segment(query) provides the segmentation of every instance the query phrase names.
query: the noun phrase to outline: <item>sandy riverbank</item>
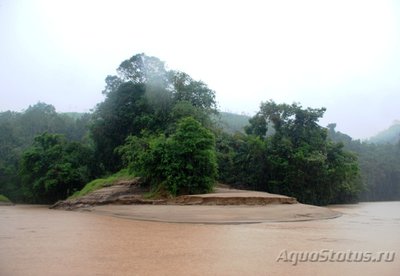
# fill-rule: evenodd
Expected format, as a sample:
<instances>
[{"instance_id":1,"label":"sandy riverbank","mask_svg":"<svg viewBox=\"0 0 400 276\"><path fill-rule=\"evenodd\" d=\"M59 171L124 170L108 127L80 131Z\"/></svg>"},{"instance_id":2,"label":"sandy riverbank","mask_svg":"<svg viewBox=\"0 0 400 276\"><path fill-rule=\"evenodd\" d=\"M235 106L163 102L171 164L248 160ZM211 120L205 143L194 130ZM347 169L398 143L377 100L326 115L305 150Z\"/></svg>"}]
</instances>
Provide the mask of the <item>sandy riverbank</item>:
<instances>
[{"instance_id":1,"label":"sandy riverbank","mask_svg":"<svg viewBox=\"0 0 400 276\"><path fill-rule=\"evenodd\" d=\"M342 213L327 208L308 205L298 203L296 204L273 204L258 206L250 206L242 205L230 206L191 205L187 206L173 205L110 205L96 206L90 209L92 212L117 217L137 220L180 223L226 224L240 224L251 223L274 222L282 222L311 220L330 219L339 217Z\"/></svg>"},{"instance_id":2,"label":"sandy riverbank","mask_svg":"<svg viewBox=\"0 0 400 276\"><path fill-rule=\"evenodd\" d=\"M192 195L185 195L174 198L151 200L144 197L146 191L138 180L122 182L101 189L79 198L62 201L52 206L52 208L66 210L88 211L111 216L137 220L180 223L227 224L236 224L270 222L297 221L337 218L341 213L326 208L302 204L298 203L295 198L282 195L261 192L233 189L226 186L218 186L213 193Z\"/></svg>"}]
</instances>

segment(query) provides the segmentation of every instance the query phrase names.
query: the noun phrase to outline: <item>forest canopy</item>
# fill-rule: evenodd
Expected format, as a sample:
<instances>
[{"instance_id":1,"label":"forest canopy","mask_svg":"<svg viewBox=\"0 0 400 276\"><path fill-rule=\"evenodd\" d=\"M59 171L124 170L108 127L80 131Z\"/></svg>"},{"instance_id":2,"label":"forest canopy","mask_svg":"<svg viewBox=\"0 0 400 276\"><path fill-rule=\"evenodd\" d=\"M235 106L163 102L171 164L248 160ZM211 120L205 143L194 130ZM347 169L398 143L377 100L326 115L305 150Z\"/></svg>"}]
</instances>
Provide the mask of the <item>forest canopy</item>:
<instances>
[{"instance_id":1,"label":"forest canopy","mask_svg":"<svg viewBox=\"0 0 400 276\"><path fill-rule=\"evenodd\" d=\"M106 76L105 100L97 105L91 114L57 113L53 106L40 102L21 112L0 112L0 193L17 202L50 203L66 198L82 188L90 181L126 169L133 175L142 177L155 191L166 193L170 196L208 192L212 191L216 182L223 182L235 187L283 194L296 197L300 202L320 205L368 200L400 200L400 143L393 128L388 136L392 144L377 144L352 140L348 135L335 131L336 124L320 127L319 120L324 116L325 108L303 108L299 103L287 104L269 100L261 103L259 111L252 117L218 112L214 91L201 81L195 80L186 73L167 69L162 60L142 54L137 54L121 63L114 75Z\"/></svg>"}]
</instances>

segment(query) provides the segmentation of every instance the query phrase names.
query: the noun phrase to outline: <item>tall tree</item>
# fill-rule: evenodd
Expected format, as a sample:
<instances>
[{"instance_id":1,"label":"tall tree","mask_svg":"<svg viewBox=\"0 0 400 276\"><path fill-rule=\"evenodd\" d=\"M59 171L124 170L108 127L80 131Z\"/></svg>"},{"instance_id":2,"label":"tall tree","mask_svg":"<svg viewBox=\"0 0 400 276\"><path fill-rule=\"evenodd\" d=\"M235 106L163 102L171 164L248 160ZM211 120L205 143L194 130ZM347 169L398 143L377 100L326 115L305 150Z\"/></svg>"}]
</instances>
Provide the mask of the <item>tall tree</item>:
<instances>
[{"instance_id":1,"label":"tall tree","mask_svg":"<svg viewBox=\"0 0 400 276\"><path fill-rule=\"evenodd\" d=\"M93 116L93 123L91 127L91 135L95 143L96 154L99 161L102 162L107 170L116 171L120 168L121 164L118 156L114 154L114 149L118 146L124 143L126 137L131 134L135 135L139 135L142 129L148 129L152 125L151 108L144 97L145 89L142 84L135 84L128 82L119 86L117 90L109 93L105 101L99 104Z\"/></svg>"},{"instance_id":2,"label":"tall tree","mask_svg":"<svg viewBox=\"0 0 400 276\"><path fill-rule=\"evenodd\" d=\"M104 91L106 95L106 100L98 105L95 112L91 133L96 147L96 151L99 161L103 164L106 171L116 171L121 168L122 164L119 156L114 153L114 149L123 144L125 139L129 135L140 136L144 132L152 134L157 133L167 133L174 130L172 128L177 120L190 115L205 123L210 122L207 117L216 112L215 93L202 82L193 80L189 75L181 72L167 70L164 63L155 57L150 57L143 54L138 54L122 62L118 68L116 76L107 76L106 81L106 87Z\"/></svg>"}]
</instances>

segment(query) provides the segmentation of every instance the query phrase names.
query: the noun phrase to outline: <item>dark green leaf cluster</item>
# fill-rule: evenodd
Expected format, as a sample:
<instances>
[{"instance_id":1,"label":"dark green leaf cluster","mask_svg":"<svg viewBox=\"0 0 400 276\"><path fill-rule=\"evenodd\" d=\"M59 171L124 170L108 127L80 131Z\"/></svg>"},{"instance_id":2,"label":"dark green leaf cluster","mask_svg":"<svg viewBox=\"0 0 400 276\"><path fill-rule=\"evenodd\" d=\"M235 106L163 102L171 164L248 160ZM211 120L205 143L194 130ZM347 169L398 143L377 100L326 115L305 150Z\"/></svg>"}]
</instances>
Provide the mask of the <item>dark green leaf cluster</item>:
<instances>
[{"instance_id":1,"label":"dark green leaf cluster","mask_svg":"<svg viewBox=\"0 0 400 276\"><path fill-rule=\"evenodd\" d=\"M148 137L144 137L128 136L126 144L118 148L118 152L122 155L125 162L134 173L143 177L153 185L153 189L164 190L173 196L184 194L206 193L211 191L214 185L217 172L217 165L215 151L215 142L213 134L192 117L187 117L180 120L177 124L176 131L168 137L162 134L158 136Z\"/></svg>"},{"instance_id":2,"label":"dark green leaf cluster","mask_svg":"<svg viewBox=\"0 0 400 276\"><path fill-rule=\"evenodd\" d=\"M262 103L259 113L249 120L250 125L246 129L247 136L238 134L218 139L217 144L221 180L234 184L240 187L266 191L274 193L283 194L296 197L300 202L322 205L337 202L345 202L356 199L361 189L357 159L354 155L343 150L343 146L327 141L327 130L318 125L318 121L323 115L325 109L303 109L299 104L277 104L272 101ZM274 129L274 134L267 136L268 124L271 124Z\"/></svg>"},{"instance_id":3,"label":"dark green leaf cluster","mask_svg":"<svg viewBox=\"0 0 400 276\"><path fill-rule=\"evenodd\" d=\"M87 127L91 116L88 114L80 114L76 113L72 114L57 113L53 106L40 102L35 105L29 106L24 112L11 112L9 111L0 113L0 193L7 195L13 202L19 202L23 200L23 190L21 185L20 164L23 152L29 148L32 144L35 136L42 134L43 132L63 134L68 141L74 141L89 144Z\"/></svg>"},{"instance_id":4,"label":"dark green leaf cluster","mask_svg":"<svg viewBox=\"0 0 400 276\"><path fill-rule=\"evenodd\" d=\"M57 200L66 198L77 190L81 189L85 183L89 181L91 177L90 169L87 164L95 162L91 159L93 155L89 148L77 142L67 142L62 135L56 134L43 133L35 138L33 145L29 149L25 151L22 157L21 171L25 201L37 203L51 203Z\"/></svg>"},{"instance_id":5,"label":"dark green leaf cluster","mask_svg":"<svg viewBox=\"0 0 400 276\"><path fill-rule=\"evenodd\" d=\"M361 194L360 199L366 201L393 200L400 200L400 141L396 143L376 143L378 144L369 143L373 140L362 142L358 140L354 140L350 137L340 132L335 130L336 125L331 123L328 127L328 136L334 141L343 144L346 149L352 151L358 158L362 178L365 188ZM394 137L392 132L395 128L395 125L389 129L390 131L385 131L380 135L375 136L378 141L386 141L384 140L378 140L384 137Z\"/></svg>"},{"instance_id":6,"label":"dark green leaf cluster","mask_svg":"<svg viewBox=\"0 0 400 276\"><path fill-rule=\"evenodd\" d=\"M175 124L178 120L187 116L192 116L206 126L211 126L210 114L216 113L215 93L202 82L193 80L188 74L182 72L167 70L163 62L157 58L147 56L143 54L138 54L127 60L123 61L117 70L117 76L107 76L106 81L107 86L104 91L106 97L105 101L99 104L94 113L94 119L91 128L91 134L95 145L97 157L106 171L115 172L123 167L119 156L115 154L114 149L124 143L126 137L130 135L140 136L144 133L151 134L163 133L167 135L174 131Z\"/></svg>"}]
</instances>

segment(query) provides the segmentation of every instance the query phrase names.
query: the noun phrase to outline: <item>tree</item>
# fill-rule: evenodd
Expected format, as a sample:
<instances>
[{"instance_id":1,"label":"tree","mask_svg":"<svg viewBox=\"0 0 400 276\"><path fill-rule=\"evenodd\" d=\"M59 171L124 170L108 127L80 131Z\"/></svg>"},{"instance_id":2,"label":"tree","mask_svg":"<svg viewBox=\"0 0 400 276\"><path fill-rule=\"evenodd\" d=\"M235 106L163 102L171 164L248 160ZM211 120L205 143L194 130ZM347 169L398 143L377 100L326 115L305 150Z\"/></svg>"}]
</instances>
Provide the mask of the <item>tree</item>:
<instances>
[{"instance_id":1,"label":"tree","mask_svg":"<svg viewBox=\"0 0 400 276\"><path fill-rule=\"evenodd\" d=\"M205 193L211 191L215 183L215 179L217 175L217 167L215 151L215 139L212 133L205 128L197 121L190 117L187 117L178 122L178 127L176 132L170 138L168 145L169 165L166 171L167 181L167 185L172 193L180 194L185 193L191 194L196 193Z\"/></svg>"},{"instance_id":2,"label":"tree","mask_svg":"<svg viewBox=\"0 0 400 276\"><path fill-rule=\"evenodd\" d=\"M215 184L215 179L217 175L217 165L215 151L215 142L213 134L193 118L188 117L180 120L174 133L167 139L163 134L156 137L140 138L133 136L128 137L127 142L124 146L120 147L118 151L123 154L124 159L133 171L137 174L143 177L155 187L159 189L164 188L172 195L203 193L210 192Z\"/></svg>"},{"instance_id":3,"label":"tree","mask_svg":"<svg viewBox=\"0 0 400 276\"><path fill-rule=\"evenodd\" d=\"M150 57L143 54L138 54L122 62L118 68L116 76L107 76L106 81L106 87L103 92L106 96L106 100L98 105L94 114L91 130L91 135L94 141L97 156L106 171L114 172L120 169L122 165L120 158L114 151L117 147L123 144L128 135L140 136L144 133L157 135L161 133L168 134L173 130L175 123L183 117L192 116L206 125L212 121L207 118L212 114L216 112L215 93L202 82L193 80L190 76L182 72L167 70L163 62L155 57Z\"/></svg>"},{"instance_id":4,"label":"tree","mask_svg":"<svg viewBox=\"0 0 400 276\"><path fill-rule=\"evenodd\" d=\"M90 169L90 165L93 161L90 149L78 143L68 143L62 135L45 133L36 137L32 146L24 152L22 158L21 171L23 179L23 187L25 195L25 200L34 203L51 203L60 199L64 199L83 186L91 178Z\"/></svg>"},{"instance_id":5,"label":"tree","mask_svg":"<svg viewBox=\"0 0 400 276\"><path fill-rule=\"evenodd\" d=\"M218 154L220 163L232 171L227 179L231 183L244 187L297 197L300 202L312 204L323 205L335 202L346 202L356 199L361 190L357 158L352 154L343 150L343 145L333 143L327 139L327 130L318 125L318 121L323 115L325 108L316 109L308 108L304 109L298 104L277 104L271 100L261 104L260 111L250 120L250 124L246 129L247 137L235 136L229 144L219 142L218 150L224 150ZM275 129L274 134L266 136L268 126ZM226 176L226 172L221 173Z\"/></svg>"},{"instance_id":6,"label":"tree","mask_svg":"<svg viewBox=\"0 0 400 276\"><path fill-rule=\"evenodd\" d=\"M9 111L0 113L0 192L6 195L15 202L21 202L23 199L22 185L20 171L20 165L23 152L27 150L32 144L35 136L42 134L43 132L64 134L67 141L83 142L86 146L91 143L87 136L88 128L88 122L91 116L88 114L61 114L56 112L54 106L39 102L33 106L29 106L24 112L13 112Z\"/></svg>"},{"instance_id":7,"label":"tree","mask_svg":"<svg viewBox=\"0 0 400 276\"><path fill-rule=\"evenodd\" d=\"M118 146L124 143L125 138L129 135L139 135L142 129L149 129L152 124L151 108L148 106L145 96L144 98L145 88L143 84L134 84L129 82L120 85L116 91L113 91L108 94L106 100L98 105L93 116L93 122L91 126L91 136L95 144L95 149L98 160L105 166L106 170L117 171L122 167L118 156L114 154L114 149Z\"/></svg>"},{"instance_id":8,"label":"tree","mask_svg":"<svg viewBox=\"0 0 400 276\"><path fill-rule=\"evenodd\" d=\"M173 97L175 102L179 102L183 101L191 103L194 107L203 111L208 114L216 114L217 110L215 98L215 92L208 88L208 87L204 82L200 81L196 81L192 79L189 75L183 72L171 71L173 88Z\"/></svg>"},{"instance_id":9,"label":"tree","mask_svg":"<svg viewBox=\"0 0 400 276\"><path fill-rule=\"evenodd\" d=\"M367 142L361 142L358 140L354 140L349 136L335 130L336 124L330 124L328 127L329 138L333 141L342 144L344 149L351 151L357 158L360 170L359 174L362 181L360 198L365 201L390 200L400 200L400 143L396 145L388 143L386 144L374 144ZM386 131L381 133L387 133ZM346 190L352 190L347 188Z\"/></svg>"},{"instance_id":10,"label":"tree","mask_svg":"<svg viewBox=\"0 0 400 276\"><path fill-rule=\"evenodd\" d=\"M324 205L329 203L355 200L361 191L357 158L344 150L342 145L337 145L327 140L327 130L317 124L325 112L325 108L315 109L310 108L304 109L298 104L287 105L283 104L278 105L271 101L261 105L261 113L265 115L267 121L272 121L277 132L271 139L268 156L272 172L278 173L278 177L274 176L269 183L270 189L287 194L296 196L300 201L313 204Z\"/></svg>"},{"instance_id":11,"label":"tree","mask_svg":"<svg viewBox=\"0 0 400 276\"><path fill-rule=\"evenodd\" d=\"M245 128L245 133L249 135L255 135L259 137L265 137L266 134L268 129L267 123L265 117L258 113L256 115L249 119L249 126L248 124Z\"/></svg>"},{"instance_id":12,"label":"tree","mask_svg":"<svg viewBox=\"0 0 400 276\"><path fill-rule=\"evenodd\" d=\"M0 194L6 195L14 201L16 201L19 197L18 193L20 186L20 179L18 175L19 156L20 156L19 148L21 147L21 141L20 137L16 133L15 125L13 123L15 114L10 113L12 112L8 112L6 113L0 114Z\"/></svg>"},{"instance_id":13,"label":"tree","mask_svg":"<svg viewBox=\"0 0 400 276\"><path fill-rule=\"evenodd\" d=\"M359 199L361 193L365 189L361 178L360 169L357 156L353 153L344 149L344 145L341 143L328 142L327 153L328 175L329 181L332 185L333 189L331 199L329 203L346 203L353 202Z\"/></svg>"}]
</instances>

